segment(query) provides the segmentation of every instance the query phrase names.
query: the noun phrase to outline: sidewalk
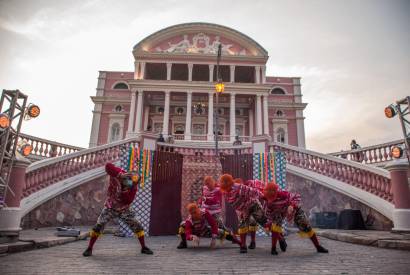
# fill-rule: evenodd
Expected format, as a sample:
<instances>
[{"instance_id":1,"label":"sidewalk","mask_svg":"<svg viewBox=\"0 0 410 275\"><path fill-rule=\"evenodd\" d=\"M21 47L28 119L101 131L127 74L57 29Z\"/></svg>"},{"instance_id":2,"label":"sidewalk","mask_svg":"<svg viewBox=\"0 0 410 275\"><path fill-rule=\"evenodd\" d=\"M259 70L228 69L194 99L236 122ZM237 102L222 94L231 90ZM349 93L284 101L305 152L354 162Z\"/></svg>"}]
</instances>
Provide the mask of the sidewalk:
<instances>
[{"instance_id":1,"label":"sidewalk","mask_svg":"<svg viewBox=\"0 0 410 275\"><path fill-rule=\"evenodd\" d=\"M316 229L317 235L331 239L345 242L363 245L373 246L383 248L388 248L404 250L410 250L410 233L393 233L389 231L358 230L349 230L327 229Z\"/></svg>"},{"instance_id":2,"label":"sidewalk","mask_svg":"<svg viewBox=\"0 0 410 275\"><path fill-rule=\"evenodd\" d=\"M82 240L86 239L89 235L89 231L92 226L76 226L75 229L79 229L81 232L78 237L59 237L54 234L57 232L55 227L41 228L36 230L32 229L28 230L21 230L19 240L18 242L10 243L0 244L0 255L3 255L7 253L12 253L30 250L41 248L45 248L68 243L73 242L78 240ZM104 232L106 234L113 234L115 228L106 228Z\"/></svg>"}]
</instances>

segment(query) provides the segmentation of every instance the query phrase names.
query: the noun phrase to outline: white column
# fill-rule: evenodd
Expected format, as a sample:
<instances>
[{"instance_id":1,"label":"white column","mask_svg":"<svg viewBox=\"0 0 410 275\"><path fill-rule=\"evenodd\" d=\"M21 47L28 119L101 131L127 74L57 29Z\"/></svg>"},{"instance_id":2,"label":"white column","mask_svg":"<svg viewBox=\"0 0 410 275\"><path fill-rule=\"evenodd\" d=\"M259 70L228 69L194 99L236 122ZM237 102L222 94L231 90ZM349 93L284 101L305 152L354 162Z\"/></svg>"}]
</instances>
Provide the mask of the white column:
<instances>
[{"instance_id":1,"label":"white column","mask_svg":"<svg viewBox=\"0 0 410 275\"><path fill-rule=\"evenodd\" d=\"M263 115L264 133L265 135L269 135L269 125L268 108L268 95L263 95Z\"/></svg>"},{"instance_id":2,"label":"white column","mask_svg":"<svg viewBox=\"0 0 410 275\"><path fill-rule=\"evenodd\" d=\"M171 80L171 73L172 67L172 63L168 63L166 64L167 68L167 80Z\"/></svg>"},{"instance_id":3,"label":"white column","mask_svg":"<svg viewBox=\"0 0 410 275\"><path fill-rule=\"evenodd\" d=\"M192 91L188 91L187 93L187 97L186 116L185 131L185 135L184 139L187 140L191 140L191 127L192 121L191 123L192 115Z\"/></svg>"},{"instance_id":4,"label":"white column","mask_svg":"<svg viewBox=\"0 0 410 275\"><path fill-rule=\"evenodd\" d=\"M249 136L251 137L255 134L253 133L254 127L254 112L250 107L249 112Z\"/></svg>"},{"instance_id":5,"label":"white column","mask_svg":"<svg viewBox=\"0 0 410 275\"><path fill-rule=\"evenodd\" d=\"M144 119L143 130L146 131L147 131L148 124L149 120L149 114L150 108L149 106L145 106L144 109Z\"/></svg>"},{"instance_id":6,"label":"white column","mask_svg":"<svg viewBox=\"0 0 410 275\"><path fill-rule=\"evenodd\" d=\"M262 71L261 69L262 78L262 84L265 84L266 82L266 67L265 65L261 67Z\"/></svg>"},{"instance_id":7,"label":"white column","mask_svg":"<svg viewBox=\"0 0 410 275\"><path fill-rule=\"evenodd\" d=\"M236 135L235 131L236 125L235 114L236 116L235 107L235 94L233 93L231 93L230 100L230 137L231 141L234 141L235 139L235 135Z\"/></svg>"},{"instance_id":8,"label":"white column","mask_svg":"<svg viewBox=\"0 0 410 275\"><path fill-rule=\"evenodd\" d=\"M140 62L135 61L134 64L134 69L135 67L134 72L134 79L139 79L139 68Z\"/></svg>"},{"instance_id":9,"label":"white column","mask_svg":"<svg viewBox=\"0 0 410 275\"><path fill-rule=\"evenodd\" d=\"M235 82L235 65L231 65L230 68L230 81L231 83Z\"/></svg>"},{"instance_id":10,"label":"white column","mask_svg":"<svg viewBox=\"0 0 410 275\"><path fill-rule=\"evenodd\" d=\"M141 128L143 112L143 90L138 90L138 95L137 108L135 114L135 121L136 119L135 126L135 131L133 132L139 133L141 132Z\"/></svg>"},{"instance_id":11,"label":"white column","mask_svg":"<svg viewBox=\"0 0 410 275\"><path fill-rule=\"evenodd\" d=\"M258 135L262 135L262 118L261 101L261 95L259 94L257 94L256 109L256 134Z\"/></svg>"},{"instance_id":12,"label":"white column","mask_svg":"<svg viewBox=\"0 0 410 275\"><path fill-rule=\"evenodd\" d=\"M141 68L140 67L139 79L144 79L145 77L145 62L141 62L140 64Z\"/></svg>"},{"instance_id":13,"label":"white column","mask_svg":"<svg viewBox=\"0 0 410 275\"><path fill-rule=\"evenodd\" d=\"M93 112L93 116L91 133L89 145L90 148L98 145L98 140L99 130L101 118L102 104L95 104L95 106Z\"/></svg>"},{"instance_id":14,"label":"white column","mask_svg":"<svg viewBox=\"0 0 410 275\"><path fill-rule=\"evenodd\" d=\"M132 89L131 92L131 97L129 119L128 123L127 136L134 131L134 122L135 114L136 96L136 92L138 92L134 89Z\"/></svg>"},{"instance_id":15,"label":"white column","mask_svg":"<svg viewBox=\"0 0 410 275\"><path fill-rule=\"evenodd\" d=\"M214 140L214 136L213 132L214 128L214 120L213 116L214 112L213 99L214 94L213 92L209 92L208 99L208 141L210 141ZM216 126L216 129L218 129L218 126Z\"/></svg>"},{"instance_id":16,"label":"white column","mask_svg":"<svg viewBox=\"0 0 410 275\"><path fill-rule=\"evenodd\" d=\"M298 147L305 148L306 148L305 139L305 138L304 119L302 110L296 110L296 119L297 131Z\"/></svg>"},{"instance_id":17,"label":"white column","mask_svg":"<svg viewBox=\"0 0 410 275\"><path fill-rule=\"evenodd\" d=\"M165 92L165 100L164 109L163 126L163 131L162 133L164 137L168 137L169 127L169 119L170 101L170 92L171 91L167 90Z\"/></svg>"},{"instance_id":18,"label":"white column","mask_svg":"<svg viewBox=\"0 0 410 275\"><path fill-rule=\"evenodd\" d=\"M255 66L255 78L256 84L260 84L260 68L261 70L260 66Z\"/></svg>"},{"instance_id":19,"label":"white column","mask_svg":"<svg viewBox=\"0 0 410 275\"><path fill-rule=\"evenodd\" d=\"M306 148L305 138L304 119L303 113L303 110L296 110L296 119L297 131L298 147ZM302 99L301 86L300 78L293 78L294 99L295 103L302 103Z\"/></svg>"},{"instance_id":20,"label":"white column","mask_svg":"<svg viewBox=\"0 0 410 275\"><path fill-rule=\"evenodd\" d=\"M193 65L192 63L188 63L188 70L189 74L188 77L188 81L192 81L192 77Z\"/></svg>"},{"instance_id":21,"label":"white column","mask_svg":"<svg viewBox=\"0 0 410 275\"><path fill-rule=\"evenodd\" d=\"M211 82L215 81L213 79L214 66L213 64L209 64L209 81Z\"/></svg>"}]
</instances>

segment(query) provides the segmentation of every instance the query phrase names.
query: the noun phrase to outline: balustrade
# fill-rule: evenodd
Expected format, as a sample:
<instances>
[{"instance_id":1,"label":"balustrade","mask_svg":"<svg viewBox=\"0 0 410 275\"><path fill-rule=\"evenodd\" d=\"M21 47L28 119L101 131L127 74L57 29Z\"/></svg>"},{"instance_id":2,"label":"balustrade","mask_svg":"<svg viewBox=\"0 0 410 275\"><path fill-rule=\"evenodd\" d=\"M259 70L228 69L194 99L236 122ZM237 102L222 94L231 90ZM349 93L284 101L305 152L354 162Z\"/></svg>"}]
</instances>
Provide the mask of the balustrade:
<instances>
[{"instance_id":1,"label":"balustrade","mask_svg":"<svg viewBox=\"0 0 410 275\"><path fill-rule=\"evenodd\" d=\"M383 169L345 160L337 157L326 155L280 143L270 143L270 150L279 150L285 152L287 161L288 164L292 165L321 174L364 190L390 202L393 202L393 196L391 188L391 182L389 173ZM380 154L376 156L379 158Z\"/></svg>"},{"instance_id":2,"label":"balustrade","mask_svg":"<svg viewBox=\"0 0 410 275\"><path fill-rule=\"evenodd\" d=\"M328 154L330 155L357 162L367 164L373 164L387 162L393 160L392 156L391 151L394 146L404 146L404 140L397 140L391 142L375 145L353 150L336 152Z\"/></svg>"},{"instance_id":3,"label":"balustrade","mask_svg":"<svg viewBox=\"0 0 410 275\"><path fill-rule=\"evenodd\" d=\"M106 162L114 162L120 159L119 158L120 150L122 146L129 146L136 143L136 139L128 139L116 142L97 147L86 149L67 155L42 160L34 163L27 168L26 175L26 184L23 190L23 197L26 197L32 193L44 188L57 182L94 169L104 166Z\"/></svg>"},{"instance_id":4,"label":"balustrade","mask_svg":"<svg viewBox=\"0 0 410 275\"><path fill-rule=\"evenodd\" d=\"M38 158L48 158L52 157L61 156L82 150L84 148L69 145L48 140L40 138L25 134L19 134L19 142L25 141L31 145L33 149L30 155Z\"/></svg>"}]
</instances>

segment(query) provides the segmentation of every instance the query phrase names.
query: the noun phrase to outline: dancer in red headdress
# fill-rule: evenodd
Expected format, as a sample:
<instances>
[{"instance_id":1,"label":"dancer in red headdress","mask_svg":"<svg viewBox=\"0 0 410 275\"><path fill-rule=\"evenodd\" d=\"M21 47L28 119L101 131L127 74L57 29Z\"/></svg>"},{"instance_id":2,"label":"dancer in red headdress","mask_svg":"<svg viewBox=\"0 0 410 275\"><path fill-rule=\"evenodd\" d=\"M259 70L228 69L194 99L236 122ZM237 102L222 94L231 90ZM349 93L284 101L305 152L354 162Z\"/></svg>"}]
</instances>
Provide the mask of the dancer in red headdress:
<instances>
[{"instance_id":1,"label":"dancer in red headdress","mask_svg":"<svg viewBox=\"0 0 410 275\"><path fill-rule=\"evenodd\" d=\"M192 241L194 246L198 246L201 237L211 238L210 248L214 248L216 244L216 239L222 240L225 238L232 241L233 243L240 244L239 240L238 240L229 232L221 228L218 228L218 225L216 221L208 211L203 209L200 209L196 203L190 203L187 207L189 214L186 220L181 223L179 230L179 234L181 238L181 241L177 248L182 249L187 248L187 241Z\"/></svg>"},{"instance_id":2,"label":"dancer in red headdress","mask_svg":"<svg viewBox=\"0 0 410 275\"><path fill-rule=\"evenodd\" d=\"M260 191L256 188L245 185L238 182L234 182L234 180L230 174L223 174L220 179L220 187L223 192L228 203L230 203L237 213L239 218L239 227L238 231L241 238L241 242L240 253L247 253L246 237L250 223L252 218L259 224L262 226L266 225L267 219L264 213L261 205L259 199L262 195Z\"/></svg>"},{"instance_id":3,"label":"dancer in red headdress","mask_svg":"<svg viewBox=\"0 0 410 275\"><path fill-rule=\"evenodd\" d=\"M276 244L283 230L281 226L285 218L289 220L293 220L299 231L299 235L303 237L309 237L319 253L328 253L328 250L321 246L313 229L312 229L306 216L300 205L301 202L300 195L295 193L279 190L279 186L272 182L264 186L263 195L263 199L265 199L264 208L268 221L265 227L271 231L272 235L272 243L271 254L276 255L278 254L276 250Z\"/></svg>"},{"instance_id":4,"label":"dancer in red headdress","mask_svg":"<svg viewBox=\"0 0 410 275\"><path fill-rule=\"evenodd\" d=\"M135 218L135 213L128 208L135 198L137 191L137 185L140 179L137 175L133 175L110 163L107 163L105 167L106 172L110 177L110 181L107 193L107 198L102 211L97 220L97 222L90 233L90 240L87 248L82 255L86 257L92 255L93 247L98 238L102 233L106 224L111 220L115 218L120 218L131 228L141 245L141 253L146 254L153 254L153 252L145 245L143 225Z\"/></svg>"}]
</instances>

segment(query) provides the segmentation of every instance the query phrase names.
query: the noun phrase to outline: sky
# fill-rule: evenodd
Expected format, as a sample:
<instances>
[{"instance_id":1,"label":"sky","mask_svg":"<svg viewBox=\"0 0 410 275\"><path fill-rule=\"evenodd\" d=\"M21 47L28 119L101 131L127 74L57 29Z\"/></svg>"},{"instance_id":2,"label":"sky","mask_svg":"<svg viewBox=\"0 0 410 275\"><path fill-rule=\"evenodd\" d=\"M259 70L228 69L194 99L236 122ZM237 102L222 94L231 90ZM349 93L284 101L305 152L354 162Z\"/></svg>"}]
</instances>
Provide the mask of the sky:
<instances>
[{"instance_id":1,"label":"sky","mask_svg":"<svg viewBox=\"0 0 410 275\"><path fill-rule=\"evenodd\" d=\"M29 101L41 106L41 115L36 119L24 122L22 132L36 136L82 147L88 147L91 128L93 104L90 97L96 94L98 70L133 71L132 47L142 39L154 32L172 25L190 22L206 22L220 24L237 30L253 38L268 51L267 76L298 76L302 78L303 101L308 104L304 112L307 148L326 153L348 148L352 138L363 146L396 140L403 137L398 118L388 119L384 117L384 107L410 94L410 0L371 0L312 1L290 0L282 1L270 0L236 1L220 0L197 1L155 0L147 1L59 0L0 0L0 89L18 89L29 95Z\"/></svg>"}]
</instances>

